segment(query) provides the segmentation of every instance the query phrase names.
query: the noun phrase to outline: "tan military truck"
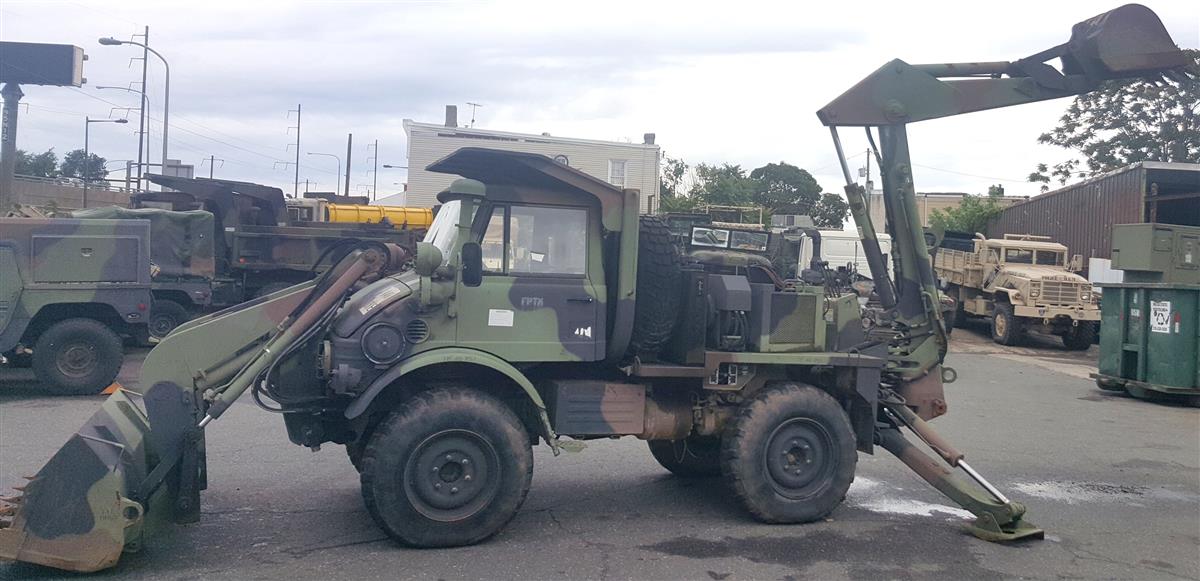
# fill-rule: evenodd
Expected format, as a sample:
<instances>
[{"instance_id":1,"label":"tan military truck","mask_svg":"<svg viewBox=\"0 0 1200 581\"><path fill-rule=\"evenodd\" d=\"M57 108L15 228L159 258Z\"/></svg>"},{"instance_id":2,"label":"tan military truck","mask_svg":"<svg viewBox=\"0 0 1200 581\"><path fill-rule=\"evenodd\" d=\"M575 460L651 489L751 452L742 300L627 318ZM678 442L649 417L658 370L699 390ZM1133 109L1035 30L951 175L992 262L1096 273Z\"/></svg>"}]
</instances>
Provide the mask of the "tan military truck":
<instances>
[{"instance_id":1,"label":"tan military truck","mask_svg":"<svg viewBox=\"0 0 1200 581\"><path fill-rule=\"evenodd\" d=\"M957 300L957 310L952 320L958 326L969 316L989 317L993 341L1006 345L1016 344L1028 330L1060 336L1068 350L1085 350L1094 342L1100 317L1100 310L1089 281L1075 273L1081 270L1082 257L1078 255L1067 261L1068 248L1044 236L1006 234L1003 239L989 239L977 233L972 250L942 246L934 256L935 273L950 296Z\"/></svg>"}]
</instances>

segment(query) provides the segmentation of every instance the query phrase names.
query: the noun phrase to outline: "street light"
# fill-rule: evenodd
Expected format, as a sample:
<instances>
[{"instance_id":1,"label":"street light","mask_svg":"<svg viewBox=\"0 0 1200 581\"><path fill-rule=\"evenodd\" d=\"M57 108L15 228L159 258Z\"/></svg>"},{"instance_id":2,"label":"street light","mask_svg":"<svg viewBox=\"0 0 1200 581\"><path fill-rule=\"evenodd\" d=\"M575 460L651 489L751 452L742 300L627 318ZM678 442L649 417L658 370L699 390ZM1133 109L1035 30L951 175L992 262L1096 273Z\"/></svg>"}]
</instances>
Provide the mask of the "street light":
<instances>
[{"instance_id":1,"label":"street light","mask_svg":"<svg viewBox=\"0 0 1200 581\"><path fill-rule=\"evenodd\" d=\"M164 57L159 53L145 44L134 41L124 41L109 37L105 37L98 40L101 45L112 46L127 44L141 47L158 57L163 62L165 71L164 104L162 145L162 172L165 173L168 155L168 128L169 106L169 80L170 76L169 65ZM142 88L144 94L145 89L144 84Z\"/></svg>"},{"instance_id":2,"label":"street light","mask_svg":"<svg viewBox=\"0 0 1200 581\"><path fill-rule=\"evenodd\" d=\"M308 152L307 155L311 155L332 157L337 160L338 166L337 176L341 176L341 162L340 157L334 154L323 153L313 152ZM337 180L335 180L335 196L338 192L338 187Z\"/></svg>"},{"instance_id":3,"label":"street light","mask_svg":"<svg viewBox=\"0 0 1200 581\"><path fill-rule=\"evenodd\" d=\"M144 139L145 135L144 126L144 117L149 107L149 100L144 90L138 91L126 87L114 86L96 86L95 88L99 90L114 89L139 94L141 97L140 123L142 125L139 129L139 147L137 163L139 168L137 169L138 179L137 187L141 189L141 178L143 166L143 151L145 147Z\"/></svg>"},{"instance_id":4,"label":"street light","mask_svg":"<svg viewBox=\"0 0 1200 581\"><path fill-rule=\"evenodd\" d=\"M83 179L83 198L82 205L85 210L87 207L87 199L89 180L88 173L88 167L90 159L90 125L93 123L115 123L124 124L128 122L127 119L103 119L93 120L85 116L85 133L84 156L82 169Z\"/></svg>"}]
</instances>

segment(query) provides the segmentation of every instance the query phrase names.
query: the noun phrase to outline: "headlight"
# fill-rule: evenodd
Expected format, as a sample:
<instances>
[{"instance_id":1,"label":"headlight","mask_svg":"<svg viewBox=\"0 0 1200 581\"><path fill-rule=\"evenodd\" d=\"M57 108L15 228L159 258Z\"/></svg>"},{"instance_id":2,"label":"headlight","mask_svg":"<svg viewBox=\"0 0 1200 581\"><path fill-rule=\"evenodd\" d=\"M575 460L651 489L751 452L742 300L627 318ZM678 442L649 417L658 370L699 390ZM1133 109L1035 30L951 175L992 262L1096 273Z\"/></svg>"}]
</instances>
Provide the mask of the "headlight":
<instances>
[{"instance_id":1,"label":"headlight","mask_svg":"<svg viewBox=\"0 0 1200 581\"><path fill-rule=\"evenodd\" d=\"M1081 300L1085 302L1090 301L1091 299L1091 293L1087 292L1083 292L1080 296Z\"/></svg>"},{"instance_id":2,"label":"headlight","mask_svg":"<svg viewBox=\"0 0 1200 581\"><path fill-rule=\"evenodd\" d=\"M1029 296L1032 298L1036 298L1040 296L1040 291L1036 289L1034 289L1030 291Z\"/></svg>"},{"instance_id":3,"label":"headlight","mask_svg":"<svg viewBox=\"0 0 1200 581\"><path fill-rule=\"evenodd\" d=\"M394 362L403 354L405 342L399 329L387 323L378 323L365 330L361 340L361 345L365 356L372 362L378 364L388 364Z\"/></svg>"}]
</instances>

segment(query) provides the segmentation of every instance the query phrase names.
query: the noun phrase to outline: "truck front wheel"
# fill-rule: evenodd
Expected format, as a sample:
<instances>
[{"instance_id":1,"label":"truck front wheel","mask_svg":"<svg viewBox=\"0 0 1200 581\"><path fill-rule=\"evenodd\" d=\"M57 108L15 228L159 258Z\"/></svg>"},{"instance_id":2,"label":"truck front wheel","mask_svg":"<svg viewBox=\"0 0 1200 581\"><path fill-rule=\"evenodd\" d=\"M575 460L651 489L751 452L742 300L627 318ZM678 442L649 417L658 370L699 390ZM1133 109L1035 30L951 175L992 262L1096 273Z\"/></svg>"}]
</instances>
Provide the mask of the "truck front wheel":
<instances>
[{"instance_id":1,"label":"truck front wheel","mask_svg":"<svg viewBox=\"0 0 1200 581\"><path fill-rule=\"evenodd\" d=\"M772 385L743 404L736 417L729 422L722 440L721 461L722 473L739 500L751 514L761 521L771 523L804 523L824 518L842 502L854 477L857 458L855 439L849 418L835 399L825 392L812 386L789 382Z\"/></svg>"},{"instance_id":2,"label":"truck front wheel","mask_svg":"<svg viewBox=\"0 0 1200 581\"><path fill-rule=\"evenodd\" d=\"M99 393L112 384L120 370L123 360L122 342L119 336L100 322L90 319L76 318L59 321L42 333L35 343L32 360L32 366L36 375L51 392L64 395L87 395Z\"/></svg>"},{"instance_id":3,"label":"truck front wheel","mask_svg":"<svg viewBox=\"0 0 1200 581\"><path fill-rule=\"evenodd\" d=\"M148 330L150 337L160 340L164 338L175 328L189 320L189 315L187 310L177 302L159 299L154 301L151 308Z\"/></svg>"},{"instance_id":4,"label":"truck front wheel","mask_svg":"<svg viewBox=\"0 0 1200 581\"><path fill-rule=\"evenodd\" d=\"M720 439L713 437L700 437L690 436L680 440L648 440L650 451L659 464L675 475L683 477L706 477L720 475Z\"/></svg>"},{"instance_id":5,"label":"truck front wheel","mask_svg":"<svg viewBox=\"0 0 1200 581\"><path fill-rule=\"evenodd\" d=\"M1089 349L1096 337L1096 329L1094 324L1090 322L1080 322L1078 325L1074 326L1065 333L1062 337L1064 345L1068 350L1077 351L1083 351Z\"/></svg>"},{"instance_id":6,"label":"truck front wheel","mask_svg":"<svg viewBox=\"0 0 1200 581\"><path fill-rule=\"evenodd\" d=\"M377 524L394 540L416 547L443 547L467 545L482 541L499 531L515 514L527 495L532 477L533 459L530 439L517 416L497 398L485 393L461 387L444 387L417 394L380 423L371 436L362 456L361 486L365 504Z\"/></svg>"},{"instance_id":7,"label":"truck front wheel","mask_svg":"<svg viewBox=\"0 0 1200 581\"><path fill-rule=\"evenodd\" d=\"M1023 332L1020 322L1015 315L1012 305L1007 303L996 303L992 317L991 332L994 342L1008 346L1015 345L1020 339Z\"/></svg>"}]
</instances>

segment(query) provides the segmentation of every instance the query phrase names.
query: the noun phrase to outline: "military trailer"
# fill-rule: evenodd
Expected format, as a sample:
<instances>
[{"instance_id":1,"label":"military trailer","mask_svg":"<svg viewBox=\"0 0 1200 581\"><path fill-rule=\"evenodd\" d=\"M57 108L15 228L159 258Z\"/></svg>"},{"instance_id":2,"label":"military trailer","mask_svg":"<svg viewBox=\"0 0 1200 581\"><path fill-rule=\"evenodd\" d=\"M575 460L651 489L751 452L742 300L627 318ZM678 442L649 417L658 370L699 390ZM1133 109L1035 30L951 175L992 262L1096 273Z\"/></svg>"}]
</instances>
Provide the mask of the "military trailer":
<instances>
[{"instance_id":1,"label":"military trailer","mask_svg":"<svg viewBox=\"0 0 1200 581\"><path fill-rule=\"evenodd\" d=\"M957 301L954 324L961 324L968 316L989 318L991 325L991 334L994 341L1006 345L1017 344L1028 330L1059 336L1069 350L1086 350L1095 341L1100 310L1090 282L1078 274L1081 258L1077 256L1067 260L1068 249L1044 236L1006 234L1003 239L989 239L980 235L973 241L973 252L943 247L934 254L934 268L948 295Z\"/></svg>"},{"instance_id":2,"label":"military trailer","mask_svg":"<svg viewBox=\"0 0 1200 581\"><path fill-rule=\"evenodd\" d=\"M542 155L465 147L427 168L461 177L438 197L443 204L407 271L404 250L386 242L362 241L318 278L180 326L151 352L142 369L143 394L115 393L0 513L0 556L82 572L108 568L163 521L192 522L200 518L200 490L207 485L204 435L246 391L264 410L281 413L291 442L310 448L341 444L359 470L363 501L375 523L397 542L420 547L459 546L488 539L514 517L531 487L534 444L558 450L625 435L644 439L658 463L680 477L720 474L749 515L769 523L804 523L824 518L841 503L853 481L858 455L884 448L953 501L977 516L968 528L984 540L1003 541L1044 535L1024 518L1025 506L1009 500L926 423L948 411L942 384L957 374L942 364L947 350L933 272L913 192L906 127L911 122L1092 91L1107 79L1172 72L1187 62L1152 11L1131 4L1077 25L1070 42L1015 62L919 65L892 61L820 110L817 117L830 128L881 306L863 312L857 296L823 280L787 280L732 247L715 247L685 263L662 219L638 216L638 192L615 187ZM850 174L837 129L865 126L877 148L892 243L893 276L889 277L862 195ZM1063 71L1044 63L1061 57Z\"/></svg>"},{"instance_id":3,"label":"military trailer","mask_svg":"<svg viewBox=\"0 0 1200 581\"><path fill-rule=\"evenodd\" d=\"M0 357L13 367L31 366L44 388L59 394L95 394L107 388L117 376L123 361L123 337L140 337L148 331L146 325L152 300L149 253L150 227L146 220L84 220L49 218L0 218Z\"/></svg>"}]
</instances>

